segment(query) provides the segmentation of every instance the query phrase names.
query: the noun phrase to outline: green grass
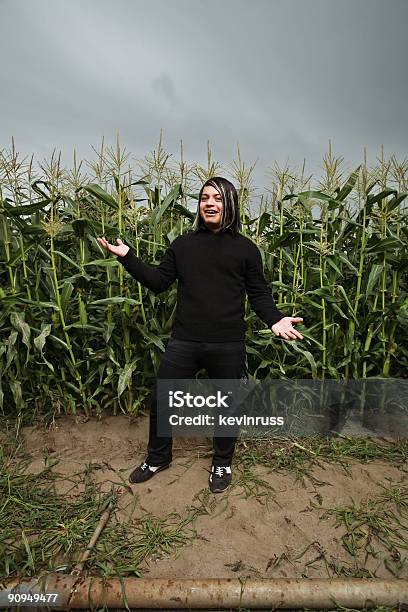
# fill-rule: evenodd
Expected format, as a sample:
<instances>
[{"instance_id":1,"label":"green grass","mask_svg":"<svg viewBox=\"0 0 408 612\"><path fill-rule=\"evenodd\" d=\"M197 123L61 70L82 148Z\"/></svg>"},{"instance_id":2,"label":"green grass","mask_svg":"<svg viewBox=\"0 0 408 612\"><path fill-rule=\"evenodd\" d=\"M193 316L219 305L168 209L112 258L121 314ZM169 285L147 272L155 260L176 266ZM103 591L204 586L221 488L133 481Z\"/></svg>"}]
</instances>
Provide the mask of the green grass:
<instances>
[{"instance_id":1,"label":"green grass","mask_svg":"<svg viewBox=\"0 0 408 612\"><path fill-rule=\"evenodd\" d=\"M369 557L380 560L378 564L384 563L386 567L393 576L398 578L402 570L407 568L408 560L408 534L408 486L398 483L390 483L386 486L382 485L383 492L358 504L353 501L350 505L343 505L332 508L324 509L322 519L333 517L335 521L335 527L342 527L344 532L341 538L342 546L357 561L354 569L358 571L362 559L366 562ZM345 575L340 567L339 575ZM382 551L386 552L385 556Z\"/></svg>"},{"instance_id":2,"label":"green grass","mask_svg":"<svg viewBox=\"0 0 408 612\"><path fill-rule=\"evenodd\" d=\"M73 565L78 561L81 553L86 547L98 523L99 517L113 497L111 493L101 493L100 488L92 480L93 471L101 467L97 464L89 464L85 469L68 477L56 471L56 460L36 474L24 473L30 458L16 456L17 447L11 442L2 446L0 457L0 522L2 526L0 533L0 581L18 576L34 576L44 569L50 571L59 565ZM145 561L166 556L195 539L196 535L194 524L199 515L210 511L207 507L209 492L204 491L196 504L187 507L183 515L172 512L161 518L148 513L138 519L133 516L137 506L137 496L132 499L130 515L126 523L116 521L113 512L86 564L89 573L105 577L133 575L143 576L142 566ZM68 491L63 496L57 492L58 481L68 482Z\"/></svg>"},{"instance_id":3,"label":"green grass","mask_svg":"<svg viewBox=\"0 0 408 612\"><path fill-rule=\"evenodd\" d=\"M298 438L294 440L273 438L269 439L253 439L244 441L238 441L234 460L246 466L257 465L263 465L276 471L290 472L300 479L309 478L316 484L320 483L311 473L312 468L326 462L340 466L346 473L350 474L349 466L351 462L367 463L376 460L388 461L404 465L408 462L408 439L399 439L391 441L378 440L371 438L317 438Z\"/></svg>"}]
</instances>

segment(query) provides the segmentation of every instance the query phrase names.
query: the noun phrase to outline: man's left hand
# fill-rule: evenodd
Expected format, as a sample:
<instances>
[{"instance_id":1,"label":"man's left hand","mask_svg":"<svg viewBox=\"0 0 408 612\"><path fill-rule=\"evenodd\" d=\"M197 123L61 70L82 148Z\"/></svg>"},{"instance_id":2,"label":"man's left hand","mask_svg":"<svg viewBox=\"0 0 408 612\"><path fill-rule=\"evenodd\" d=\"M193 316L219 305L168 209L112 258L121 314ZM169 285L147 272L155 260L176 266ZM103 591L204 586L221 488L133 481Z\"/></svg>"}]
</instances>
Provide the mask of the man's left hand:
<instances>
[{"instance_id":1,"label":"man's left hand","mask_svg":"<svg viewBox=\"0 0 408 612\"><path fill-rule=\"evenodd\" d=\"M283 318L273 325L272 325L271 329L275 335L281 337L285 339L303 339L303 336L297 330L293 328L292 323L297 323L303 321L303 318L299 317L283 317Z\"/></svg>"}]
</instances>

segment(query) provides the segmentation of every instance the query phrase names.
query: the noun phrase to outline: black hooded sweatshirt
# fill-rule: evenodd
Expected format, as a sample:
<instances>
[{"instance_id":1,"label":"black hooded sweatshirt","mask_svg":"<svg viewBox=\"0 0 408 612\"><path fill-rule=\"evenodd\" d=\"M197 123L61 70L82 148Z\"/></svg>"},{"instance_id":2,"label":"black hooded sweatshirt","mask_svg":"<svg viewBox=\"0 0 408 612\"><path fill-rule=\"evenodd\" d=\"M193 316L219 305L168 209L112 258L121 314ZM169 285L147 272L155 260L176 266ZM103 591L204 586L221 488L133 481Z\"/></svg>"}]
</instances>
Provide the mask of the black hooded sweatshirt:
<instances>
[{"instance_id":1,"label":"black hooded sweatshirt","mask_svg":"<svg viewBox=\"0 0 408 612\"><path fill-rule=\"evenodd\" d=\"M154 265L143 262L135 253L131 246L126 256L116 258L133 277L156 294L166 291L176 279L178 280L176 313L172 329L172 337L177 339L210 342L243 341L247 327L244 318L244 299L246 290L252 309L270 327L286 315L277 309L263 273L261 254L255 243L250 239L239 233L234 236L230 231L215 233L205 227L196 232L190 231L176 238L166 250L160 264Z\"/></svg>"}]
</instances>

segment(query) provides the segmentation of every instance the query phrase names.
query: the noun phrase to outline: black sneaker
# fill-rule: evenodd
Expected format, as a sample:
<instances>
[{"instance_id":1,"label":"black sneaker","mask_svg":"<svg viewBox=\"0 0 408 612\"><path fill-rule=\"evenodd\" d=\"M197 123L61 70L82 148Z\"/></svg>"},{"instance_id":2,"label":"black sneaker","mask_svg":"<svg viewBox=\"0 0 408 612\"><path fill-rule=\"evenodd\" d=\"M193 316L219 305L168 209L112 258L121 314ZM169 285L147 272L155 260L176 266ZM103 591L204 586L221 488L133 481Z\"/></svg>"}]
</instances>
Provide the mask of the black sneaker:
<instances>
[{"instance_id":1,"label":"black sneaker","mask_svg":"<svg viewBox=\"0 0 408 612\"><path fill-rule=\"evenodd\" d=\"M231 466L216 466L212 465L211 472L209 476L209 486L210 490L214 493L223 491L230 485L232 478L232 473Z\"/></svg>"},{"instance_id":2,"label":"black sneaker","mask_svg":"<svg viewBox=\"0 0 408 612\"><path fill-rule=\"evenodd\" d=\"M129 483L139 483L144 482L148 480L154 476L157 472L165 469L169 467L170 463L166 465L160 466L150 466L146 461L141 464L130 474L129 479Z\"/></svg>"}]
</instances>

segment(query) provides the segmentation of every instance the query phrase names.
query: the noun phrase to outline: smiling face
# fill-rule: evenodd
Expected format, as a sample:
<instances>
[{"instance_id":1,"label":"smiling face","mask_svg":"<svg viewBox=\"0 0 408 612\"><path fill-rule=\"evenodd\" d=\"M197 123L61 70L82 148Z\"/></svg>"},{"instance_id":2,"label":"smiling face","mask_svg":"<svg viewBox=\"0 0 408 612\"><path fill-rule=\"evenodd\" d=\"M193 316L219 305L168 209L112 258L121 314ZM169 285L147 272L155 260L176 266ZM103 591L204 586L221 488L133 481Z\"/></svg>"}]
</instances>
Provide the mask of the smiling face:
<instances>
[{"instance_id":1,"label":"smiling face","mask_svg":"<svg viewBox=\"0 0 408 612\"><path fill-rule=\"evenodd\" d=\"M215 187L208 185L204 187L201 197L200 204L200 212L201 216L208 228L215 232L219 230L221 222L223 207L222 197Z\"/></svg>"}]
</instances>

